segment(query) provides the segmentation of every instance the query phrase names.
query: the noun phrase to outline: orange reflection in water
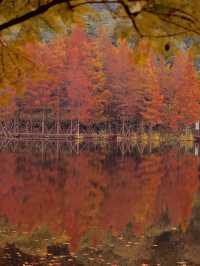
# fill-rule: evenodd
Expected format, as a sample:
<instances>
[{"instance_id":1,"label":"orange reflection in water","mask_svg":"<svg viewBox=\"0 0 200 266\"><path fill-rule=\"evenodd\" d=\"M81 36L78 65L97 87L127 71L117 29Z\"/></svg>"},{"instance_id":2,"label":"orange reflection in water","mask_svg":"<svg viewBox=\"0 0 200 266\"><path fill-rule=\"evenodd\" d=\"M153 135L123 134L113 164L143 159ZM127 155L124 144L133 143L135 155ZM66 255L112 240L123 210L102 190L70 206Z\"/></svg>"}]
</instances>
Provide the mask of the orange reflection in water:
<instances>
[{"instance_id":1,"label":"orange reflection in water","mask_svg":"<svg viewBox=\"0 0 200 266\"><path fill-rule=\"evenodd\" d=\"M59 161L51 161L41 164L33 154L14 154L6 152L0 153L1 168L0 179L0 214L7 217L10 223L17 226L18 230L25 231L31 231L45 224L54 234L60 234L64 229L71 238L72 246L77 248L81 238L91 229L95 229L94 240L103 238L111 227L114 233L120 234L129 222L133 222L135 234L142 234L147 227L159 221L163 212L167 210L171 224L175 226L181 225L184 229L189 222L193 201L199 186L198 177L198 163L195 156L188 154L182 154L175 149L159 154L150 154L138 159L128 156L109 156L103 153L98 154L90 151L84 151L79 154L66 155L62 154Z\"/></svg>"}]
</instances>

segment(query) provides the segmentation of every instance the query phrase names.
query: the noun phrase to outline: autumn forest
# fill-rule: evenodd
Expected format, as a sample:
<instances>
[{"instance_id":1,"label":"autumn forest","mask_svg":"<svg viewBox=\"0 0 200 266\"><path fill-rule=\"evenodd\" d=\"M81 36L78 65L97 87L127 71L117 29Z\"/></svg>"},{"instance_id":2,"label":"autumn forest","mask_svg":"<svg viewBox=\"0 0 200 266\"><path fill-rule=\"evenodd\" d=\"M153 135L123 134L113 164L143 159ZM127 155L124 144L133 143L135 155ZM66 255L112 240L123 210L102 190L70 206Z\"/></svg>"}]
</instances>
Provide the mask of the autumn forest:
<instances>
[{"instance_id":1,"label":"autumn forest","mask_svg":"<svg viewBox=\"0 0 200 266\"><path fill-rule=\"evenodd\" d=\"M200 261L200 55L200 0L10 0L0 0L0 266L153 266L200 266Z\"/></svg>"},{"instance_id":2,"label":"autumn forest","mask_svg":"<svg viewBox=\"0 0 200 266\"><path fill-rule=\"evenodd\" d=\"M64 134L69 135L85 133L89 134L106 133L119 134L129 136L134 132L153 131L181 132L187 128L192 128L195 122L199 119L200 111L200 90L197 70L194 64L194 59L190 50L181 49L173 56L167 59L153 51L145 38L135 48L133 42L131 43L122 38L117 40L107 34L106 30L102 29L95 34L88 34L82 26L77 26L72 29L70 34L65 34L61 37L46 41L26 43L22 48L29 61L29 70L20 77L22 81L20 91L14 90L8 85L1 92L1 131L4 136L15 134L26 134L30 133L37 134Z\"/></svg>"}]
</instances>

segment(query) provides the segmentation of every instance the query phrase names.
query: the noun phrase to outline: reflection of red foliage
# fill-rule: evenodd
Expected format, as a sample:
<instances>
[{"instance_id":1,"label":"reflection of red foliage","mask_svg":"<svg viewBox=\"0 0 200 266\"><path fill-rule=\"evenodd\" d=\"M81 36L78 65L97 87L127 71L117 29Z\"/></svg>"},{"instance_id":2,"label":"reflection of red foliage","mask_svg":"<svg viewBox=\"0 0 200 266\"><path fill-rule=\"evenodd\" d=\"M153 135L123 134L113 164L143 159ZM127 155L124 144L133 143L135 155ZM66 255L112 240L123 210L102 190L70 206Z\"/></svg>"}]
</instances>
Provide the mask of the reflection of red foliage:
<instances>
[{"instance_id":1,"label":"reflection of red foliage","mask_svg":"<svg viewBox=\"0 0 200 266\"><path fill-rule=\"evenodd\" d=\"M156 197L157 190L160 183L161 175L159 169L161 162L161 158L155 155L146 158L137 166L131 158L125 159L118 163L119 167L120 168L116 169L115 177L110 179L110 183L108 187L108 198L105 204L105 209L104 226L112 225L113 227L118 233L123 230L126 225L130 221L132 221L135 228L136 232L140 233L144 230L145 226L149 225L153 223L153 216Z\"/></svg>"},{"instance_id":2,"label":"reflection of red foliage","mask_svg":"<svg viewBox=\"0 0 200 266\"><path fill-rule=\"evenodd\" d=\"M144 157L139 163L128 157L116 158L112 165L103 168L98 156L90 152L83 152L79 155L74 155L63 157L52 165L44 168L36 162L32 154L16 155L5 153L0 155L2 168L0 182L0 213L7 216L10 223L16 225L18 229L30 231L41 225L47 225L54 233L59 234L65 229L72 239L73 248L77 247L81 237L92 228L97 228L95 239L101 239L111 226L114 233L119 234L129 222L133 223L136 233L142 233L146 227L157 221L164 210L168 209L169 217L173 225L179 225L186 226L190 217L193 199L198 188L197 160L191 155L183 155L174 150L172 150L162 155L155 154Z\"/></svg>"},{"instance_id":3,"label":"reflection of red foliage","mask_svg":"<svg viewBox=\"0 0 200 266\"><path fill-rule=\"evenodd\" d=\"M173 150L163 156L163 160L166 162L164 166L164 174L162 177L161 184L159 187L157 197L157 212L158 218L162 211L167 209L171 223L175 225L182 225L183 228L187 226L188 220L191 214L192 207L194 196L197 191L198 187L198 178L197 158L191 155L182 155Z\"/></svg>"},{"instance_id":4,"label":"reflection of red foliage","mask_svg":"<svg viewBox=\"0 0 200 266\"><path fill-rule=\"evenodd\" d=\"M3 174L1 176L1 190L0 199L1 197L0 206L1 212L7 215L10 222L21 227L24 230L31 230L35 227L47 224L47 218L51 224L51 228L56 230L61 226L59 219L54 219L57 217L61 217L63 209L63 195L57 184L55 186L50 182L51 178L55 178L55 172L51 171L44 172L39 167L31 165L23 170L27 171L24 179L24 173L20 176L16 175L16 165L17 165L15 156L10 154L4 154L0 156L2 164L4 168Z\"/></svg>"}]
</instances>

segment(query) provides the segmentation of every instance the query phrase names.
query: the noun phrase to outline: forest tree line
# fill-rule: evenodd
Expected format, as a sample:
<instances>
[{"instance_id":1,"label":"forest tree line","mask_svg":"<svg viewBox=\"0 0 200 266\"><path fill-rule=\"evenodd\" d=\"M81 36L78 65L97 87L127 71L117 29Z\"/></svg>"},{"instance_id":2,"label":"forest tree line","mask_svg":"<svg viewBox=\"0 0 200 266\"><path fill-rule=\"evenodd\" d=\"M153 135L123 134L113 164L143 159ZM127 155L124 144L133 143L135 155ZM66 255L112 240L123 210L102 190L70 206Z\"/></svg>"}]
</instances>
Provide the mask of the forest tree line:
<instances>
[{"instance_id":1,"label":"forest tree line","mask_svg":"<svg viewBox=\"0 0 200 266\"><path fill-rule=\"evenodd\" d=\"M200 118L200 92L198 72L194 65L194 59L190 51L181 50L168 61L154 53L146 41L141 41L139 46L133 48L125 40L113 41L104 30L100 30L96 36L89 36L81 26L76 26L70 35L65 35L47 42L38 42L25 44L23 48L31 60L32 66L27 73L23 75L24 88L18 93L8 85L1 90L0 101L0 108L1 130L5 133L9 131L16 132L21 131L31 132L38 131L44 134L46 132L67 133L71 134L75 133L106 130L107 132L128 134L133 130L141 131L145 129L150 130L154 128L169 131L179 131L191 126Z\"/></svg>"}]
</instances>

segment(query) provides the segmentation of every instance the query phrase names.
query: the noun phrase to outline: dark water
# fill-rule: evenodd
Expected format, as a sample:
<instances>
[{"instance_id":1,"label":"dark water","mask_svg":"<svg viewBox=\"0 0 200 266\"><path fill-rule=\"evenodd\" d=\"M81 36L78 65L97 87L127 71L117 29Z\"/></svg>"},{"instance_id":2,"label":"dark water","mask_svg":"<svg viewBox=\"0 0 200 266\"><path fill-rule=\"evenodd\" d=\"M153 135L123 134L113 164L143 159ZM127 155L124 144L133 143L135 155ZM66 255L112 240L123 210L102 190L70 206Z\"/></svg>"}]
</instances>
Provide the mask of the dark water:
<instances>
[{"instance_id":1,"label":"dark water","mask_svg":"<svg viewBox=\"0 0 200 266\"><path fill-rule=\"evenodd\" d=\"M200 213L199 166L198 145L166 146L120 143L81 143L54 142L0 141L0 265L123 265L164 265L168 266L177 265L200 265Z\"/></svg>"}]
</instances>

